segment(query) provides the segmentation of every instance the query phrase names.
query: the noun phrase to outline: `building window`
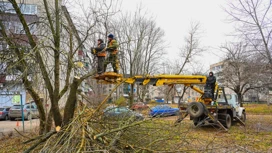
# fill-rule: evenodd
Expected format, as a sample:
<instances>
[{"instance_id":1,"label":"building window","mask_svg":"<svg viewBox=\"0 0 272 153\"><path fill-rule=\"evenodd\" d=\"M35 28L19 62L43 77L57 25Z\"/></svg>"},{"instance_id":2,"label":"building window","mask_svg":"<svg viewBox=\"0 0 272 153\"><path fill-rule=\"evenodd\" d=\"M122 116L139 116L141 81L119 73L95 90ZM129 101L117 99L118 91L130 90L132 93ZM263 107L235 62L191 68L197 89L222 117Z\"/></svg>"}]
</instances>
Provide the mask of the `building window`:
<instances>
[{"instance_id":1,"label":"building window","mask_svg":"<svg viewBox=\"0 0 272 153\"><path fill-rule=\"evenodd\" d=\"M22 13L23 14L33 15L37 14L37 5L29 4L18 4L18 6L19 6ZM14 9L13 8L12 4L7 2L0 2L0 10L5 12L6 13L16 13Z\"/></svg>"},{"instance_id":2,"label":"building window","mask_svg":"<svg viewBox=\"0 0 272 153\"><path fill-rule=\"evenodd\" d=\"M12 6L12 4L7 2L1 2L0 5L0 10L5 12L6 13L16 13Z\"/></svg>"},{"instance_id":3,"label":"building window","mask_svg":"<svg viewBox=\"0 0 272 153\"><path fill-rule=\"evenodd\" d=\"M216 67L213 67L213 71L217 70L216 69Z\"/></svg>"},{"instance_id":4,"label":"building window","mask_svg":"<svg viewBox=\"0 0 272 153\"><path fill-rule=\"evenodd\" d=\"M22 24L18 22L14 22L14 33L19 34L25 34L25 32L23 28L23 25Z\"/></svg>"},{"instance_id":5,"label":"building window","mask_svg":"<svg viewBox=\"0 0 272 153\"><path fill-rule=\"evenodd\" d=\"M5 30L9 30L11 25L10 26L10 22L4 21L2 21L3 24L5 28ZM2 30L1 26L0 29L1 30Z\"/></svg>"},{"instance_id":6,"label":"building window","mask_svg":"<svg viewBox=\"0 0 272 153\"><path fill-rule=\"evenodd\" d=\"M25 34L25 31L22 24L19 22L13 22L13 26L14 30L13 28L15 34ZM36 28L36 24L29 24L28 27L30 31L31 34L35 34Z\"/></svg>"}]
</instances>

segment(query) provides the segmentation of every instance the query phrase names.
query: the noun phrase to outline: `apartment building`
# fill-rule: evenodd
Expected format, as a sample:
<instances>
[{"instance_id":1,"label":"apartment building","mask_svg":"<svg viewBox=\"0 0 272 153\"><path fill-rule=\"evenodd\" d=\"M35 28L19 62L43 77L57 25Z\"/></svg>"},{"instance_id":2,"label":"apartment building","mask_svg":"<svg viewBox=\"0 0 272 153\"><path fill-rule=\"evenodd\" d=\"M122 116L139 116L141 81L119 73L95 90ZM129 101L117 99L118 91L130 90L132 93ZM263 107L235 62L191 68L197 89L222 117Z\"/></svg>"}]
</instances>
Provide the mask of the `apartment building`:
<instances>
[{"instance_id":1,"label":"apartment building","mask_svg":"<svg viewBox=\"0 0 272 153\"><path fill-rule=\"evenodd\" d=\"M246 101L250 102L261 101L266 101L268 96L263 93L258 91L259 90L248 90L243 96L243 100ZM210 66L210 71L214 72L214 74L216 77L219 84L219 85L224 84L224 78L222 74L223 68L224 68L224 64L226 64L226 62L224 61L220 61L222 62L215 63L211 65ZM234 93L234 91L228 88L225 88L226 93Z\"/></svg>"},{"instance_id":2,"label":"apartment building","mask_svg":"<svg viewBox=\"0 0 272 153\"><path fill-rule=\"evenodd\" d=\"M0 106L8 106L21 103L26 103L27 99L27 93L23 86L21 81L15 76L19 73L15 71L11 74L6 72L7 65L15 61L7 59L5 60L1 57L0 64L1 69L0 74ZM5 28L5 30L8 36L10 38L18 45L22 47L27 51L29 47L27 38L23 29L23 27L12 6L8 1L0 1L0 8L1 12L0 18ZM31 32L36 40L35 33L37 28L36 24L30 24L35 22L39 20L37 15L38 11L38 5L30 3L23 3L25 4L20 4L20 8L22 13L23 14ZM9 55L9 50L10 46L4 41L0 41L0 53L3 57ZM0 32L0 37L4 37L3 36ZM4 30L1 28L0 30Z\"/></svg>"}]
</instances>

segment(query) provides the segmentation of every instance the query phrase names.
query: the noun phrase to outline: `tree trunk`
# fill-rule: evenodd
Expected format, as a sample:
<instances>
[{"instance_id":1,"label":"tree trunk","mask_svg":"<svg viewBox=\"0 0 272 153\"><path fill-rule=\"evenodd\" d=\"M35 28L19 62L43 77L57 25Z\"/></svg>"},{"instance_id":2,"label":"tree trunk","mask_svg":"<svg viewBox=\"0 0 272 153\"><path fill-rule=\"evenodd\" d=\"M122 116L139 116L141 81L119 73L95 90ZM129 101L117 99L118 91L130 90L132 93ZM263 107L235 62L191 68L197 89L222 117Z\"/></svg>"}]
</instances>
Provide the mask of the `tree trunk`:
<instances>
[{"instance_id":1,"label":"tree trunk","mask_svg":"<svg viewBox=\"0 0 272 153\"><path fill-rule=\"evenodd\" d=\"M45 129L45 120L46 120L44 107L43 106L43 101L37 93L32 87L31 83L27 80L27 77L23 77L23 82L26 89L33 99L35 103L37 106L39 114L40 121L40 125L39 132L40 135L43 134L43 133Z\"/></svg>"},{"instance_id":2,"label":"tree trunk","mask_svg":"<svg viewBox=\"0 0 272 153\"><path fill-rule=\"evenodd\" d=\"M141 100L140 98L141 102L145 102L146 97L145 99L147 91L147 86L142 86L142 87Z\"/></svg>"},{"instance_id":3,"label":"tree trunk","mask_svg":"<svg viewBox=\"0 0 272 153\"><path fill-rule=\"evenodd\" d=\"M74 78L73 82L70 87L70 90L67 100L64 111L63 125L65 125L69 124L71 119L74 117L74 113L76 105L77 99L77 91L81 81L79 80L80 79Z\"/></svg>"},{"instance_id":4,"label":"tree trunk","mask_svg":"<svg viewBox=\"0 0 272 153\"><path fill-rule=\"evenodd\" d=\"M241 107L243 107L242 99L243 101L242 96L242 95L239 91L237 94L238 98L238 102L239 102Z\"/></svg>"},{"instance_id":5,"label":"tree trunk","mask_svg":"<svg viewBox=\"0 0 272 153\"><path fill-rule=\"evenodd\" d=\"M182 93L183 94L179 97L178 104L179 109L180 107L181 99L183 99L185 93L188 87L184 86Z\"/></svg>"},{"instance_id":6,"label":"tree trunk","mask_svg":"<svg viewBox=\"0 0 272 153\"><path fill-rule=\"evenodd\" d=\"M52 110L51 108L48 114L46 123L45 130L44 134L50 131L52 127L53 120L52 116L53 118L52 114Z\"/></svg>"},{"instance_id":7,"label":"tree trunk","mask_svg":"<svg viewBox=\"0 0 272 153\"><path fill-rule=\"evenodd\" d=\"M58 101L53 101L51 102L52 106L52 108L51 108L53 113L54 123L55 121L55 126L61 126L62 124L62 119L59 108L58 103Z\"/></svg>"}]
</instances>

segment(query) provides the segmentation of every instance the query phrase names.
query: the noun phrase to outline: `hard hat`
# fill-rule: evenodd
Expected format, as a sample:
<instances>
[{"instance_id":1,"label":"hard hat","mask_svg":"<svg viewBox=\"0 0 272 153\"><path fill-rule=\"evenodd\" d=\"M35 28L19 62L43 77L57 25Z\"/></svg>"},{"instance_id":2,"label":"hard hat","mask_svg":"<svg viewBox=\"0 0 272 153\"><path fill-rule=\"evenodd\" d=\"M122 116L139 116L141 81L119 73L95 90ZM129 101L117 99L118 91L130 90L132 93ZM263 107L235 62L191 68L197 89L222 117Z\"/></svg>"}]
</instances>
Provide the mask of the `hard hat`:
<instances>
[{"instance_id":1,"label":"hard hat","mask_svg":"<svg viewBox=\"0 0 272 153\"><path fill-rule=\"evenodd\" d=\"M113 38L115 36L113 34L109 34L108 37L109 38Z\"/></svg>"}]
</instances>

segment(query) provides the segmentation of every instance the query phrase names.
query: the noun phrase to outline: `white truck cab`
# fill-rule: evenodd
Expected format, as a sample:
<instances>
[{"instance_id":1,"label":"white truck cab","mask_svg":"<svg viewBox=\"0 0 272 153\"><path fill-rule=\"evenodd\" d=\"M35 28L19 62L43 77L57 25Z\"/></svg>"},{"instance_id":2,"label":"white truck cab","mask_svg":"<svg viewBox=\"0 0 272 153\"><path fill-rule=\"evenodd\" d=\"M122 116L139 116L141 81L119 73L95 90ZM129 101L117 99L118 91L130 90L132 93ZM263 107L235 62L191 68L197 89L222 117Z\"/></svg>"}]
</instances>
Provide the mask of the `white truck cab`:
<instances>
[{"instance_id":1,"label":"white truck cab","mask_svg":"<svg viewBox=\"0 0 272 153\"><path fill-rule=\"evenodd\" d=\"M245 108L240 106L240 103L238 101L238 96L235 94L226 94L226 101L223 95L222 97L221 93L220 95L219 93L217 101L219 105L221 104L228 104L232 106L235 110L235 112L233 112L233 116L235 117L236 116L240 118L241 118L242 121L245 121L245 116L246 118L245 112ZM227 99L227 103L226 102Z\"/></svg>"}]
</instances>

